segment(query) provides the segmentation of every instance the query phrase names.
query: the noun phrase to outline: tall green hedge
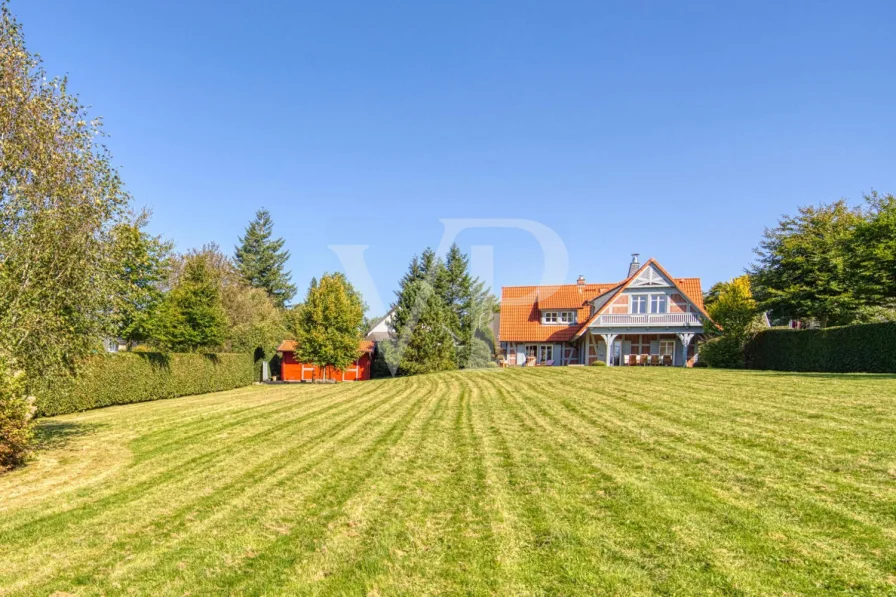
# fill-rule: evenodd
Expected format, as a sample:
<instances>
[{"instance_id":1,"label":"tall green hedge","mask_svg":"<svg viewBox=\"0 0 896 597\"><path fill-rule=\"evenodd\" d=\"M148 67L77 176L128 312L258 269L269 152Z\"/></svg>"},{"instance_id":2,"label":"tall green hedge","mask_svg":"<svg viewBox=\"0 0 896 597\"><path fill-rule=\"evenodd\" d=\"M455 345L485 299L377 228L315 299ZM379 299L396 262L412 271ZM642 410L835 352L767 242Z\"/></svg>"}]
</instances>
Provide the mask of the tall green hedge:
<instances>
[{"instance_id":1,"label":"tall green hedge","mask_svg":"<svg viewBox=\"0 0 896 597\"><path fill-rule=\"evenodd\" d=\"M34 392L39 416L51 416L113 405L148 401L225 390L248 385L255 380L252 354L142 353L119 353L99 355L90 359L74 378L59 381L39 383Z\"/></svg>"},{"instance_id":2,"label":"tall green hedge","mask_svg":"<svg viewBox=\"0 0 896 597\"><path fill-rule=\"evenodd\" d=\"M866 324L811 330L770 329L760 332L745 347L745 359L747 368L791 371L896 373L896 321L886 323Z\"/></svg>"}]
</instances>

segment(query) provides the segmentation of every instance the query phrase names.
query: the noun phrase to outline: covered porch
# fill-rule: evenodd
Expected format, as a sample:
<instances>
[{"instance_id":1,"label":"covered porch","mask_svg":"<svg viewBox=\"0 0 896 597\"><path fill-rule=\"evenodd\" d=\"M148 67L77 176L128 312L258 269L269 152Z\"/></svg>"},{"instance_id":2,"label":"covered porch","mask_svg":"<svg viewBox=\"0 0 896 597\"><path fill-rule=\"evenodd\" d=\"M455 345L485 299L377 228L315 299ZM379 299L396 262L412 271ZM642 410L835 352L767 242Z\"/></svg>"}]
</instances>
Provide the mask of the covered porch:
<instances>
[{"instance_id":1,"label":"covered porch","mask_svg":"<svg viewBox=\"0 0 896 597\"><path fill-rule=\"evenodd\" d=\"M693 365L696 350L694 341L698 334L692 331L643 331L622 333L618 331L591 329L584 335L581 353L584 357L583 364L589 365L597 360L605 362L610 366L668 366L685 367Z\"/></svg>"}]
</instances>

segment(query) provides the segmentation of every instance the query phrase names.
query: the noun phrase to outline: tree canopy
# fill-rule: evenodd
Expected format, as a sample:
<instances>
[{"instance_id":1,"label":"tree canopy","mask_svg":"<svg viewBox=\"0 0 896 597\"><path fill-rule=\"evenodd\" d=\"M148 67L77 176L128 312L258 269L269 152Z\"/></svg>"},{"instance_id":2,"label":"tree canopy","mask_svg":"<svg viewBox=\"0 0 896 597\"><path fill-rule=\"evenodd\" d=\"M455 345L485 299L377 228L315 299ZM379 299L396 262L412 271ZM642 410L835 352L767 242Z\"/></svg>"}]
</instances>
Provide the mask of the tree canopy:
<instances>
[{"instance_id":1,"label":"tree canopy","mask_svg":"<svg viewBox=\"0 0 896 597\"><path fill-rule=\"evenodd\" d=\"M0 6L0 186L0 347L7 351L31 378L48 375L54 371L65 370L97 346L98 339L108 328L109 303L114 291L110 263L110 236L113 226L122 219L130 200L104 146L97 141L102 139L101 120L91 118L76 96L70 94L65 78L47 78L39 58L27 51L21 28L4 1Z\"/></svg>"},{"instance_id":2,"label":"tree canopy","mask_svg":"<svg viewBox=\"0 0 896 597\"><path fill-rule=\"evenodd\" d=\"M143 230L148 221L148 213L144 212L137 215L133 220L120 223L112 228L112 264L113 268L112 319L112 333L130 343L149 341L152 336L152 322L156 309L164 298L163 288L170 274L172 242L163 241L160 236L152 236Z\"/></svg>"},{"instance_id":3,"label":"tree canopy","mask_svg":"<svg viewBox=\"0 0 896 597\"><path fill-rule=\"evenodd\" d=\"M255 218L247 227L244 236L239 238L240 243L235 250L235 261L237 269L249 285L266 291L278 307L283 307L295 296L296 288L291 282L291 273L284 268L291 254L283 248L285 241L281 238L273 239L273 220L269 211L265 209L259 209L256 213Z\"/></svg>"},{"instance_id":4,"label":"tree canopy","mask_svg":"<svg viewBox=\"0 0 896 597\"><path fill-rule=\"evenodd\" d=\"M168 292L159 308L154 324L154 337L160 346L170 351L184 351L211 350L222 345L227 338L228 324L222 296L221 276L208 252L196 251L185 256L174 286Z\"/></svg>"},{"instance_id":5,"label":"tree canopy","mask_svg":"<svg viewBox=\"0 0 896 597\"><path fill-rule=\"evenodd\" d=\"M857 293L857 276L850 266L850 253L857 227L863 222L862 210L850 207L842 200L829 205L800 208L796 216L784 216L775 228L766 229L757 251L758 260L750 270L754 293L760 308L771 312L774 318L803 319L815 319L823 326L850 324L860 319L863 303Z\"/></svg>"},{"instance_id":6,"label":"tree canopy","mask_svg":"<svg viewBox=\"0 0 896 597\"><path fill-rule=\"evenodd\" d=\"M360 356L359 347L362 338L365 306L360 295L341 273L324 274L320 281L313 279L310 285L302 307L295 316L296 329L294 331L297 342L296 355L298 360L324 367L329 365L343 371Z\"/></svg>"},{"instance_id":7,"label":"tree canopy","mask_svg":"<svg viewBox=\"0 0 896 597\"><path fill-rule=\"evenodd\" d=\"M445 366L445 358L449 353L454 361L453 368L483 367L490 363L494 348L494 338L489 326L497 309L497 300L483 282L471 275L468 257L454 244L450 248L443 262L429 247L419 256L413 257L397 291L390 326L394 342L386 345L386 356L391 366L405 373L411 373L440 370Z\"/></svg>"}]
</instances>

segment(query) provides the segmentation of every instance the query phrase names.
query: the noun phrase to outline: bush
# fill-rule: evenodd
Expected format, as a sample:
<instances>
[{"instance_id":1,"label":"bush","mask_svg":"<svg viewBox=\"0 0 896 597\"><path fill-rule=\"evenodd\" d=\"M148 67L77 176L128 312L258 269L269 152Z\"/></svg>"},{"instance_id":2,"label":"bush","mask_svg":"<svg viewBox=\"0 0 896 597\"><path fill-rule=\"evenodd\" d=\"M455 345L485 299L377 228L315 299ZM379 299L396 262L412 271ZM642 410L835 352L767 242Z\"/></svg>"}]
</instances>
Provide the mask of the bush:
<instances>
[{"instance_id":1,"label":"bush","mask_svg":"<svg viewBox=\"0 0 896 597\"><path fill-rule=\"evenodd\" d=\"M595 360L589 365L594 366L607 366L607 364L605 361L599 360Z\"/></svg>"},{"instance_id":2,"label":"bush","mask_svg":"<svg viewBox=\"0 0 896 597\"><path fill-rule=\"evenodd\" d=\"M15 368L14 364L0 355L0 472L21 464L27 455L28 445L32 436L32 419L35 411L33 398L27 396L25 389L24 373Z\"/></svg>"},{"instance_id":3,"label":"bush","mask_svg":"<svg viewBox=\"0 0 896 597\"><path fill-rule=\"evenodd\" d=\"M743 344L739 339L728 336L722 336L708 340L700 345L698 362L700 366L715 368L744 368L744 357Z\"/></svg>"},{"instance_id":4,"label":"bush","mask_svg":"<svg viewBox=\"0 0 896 597\"><path fill-rule=\"evenodd\" d=\"M747 368L792 371L896 373L896 351L893 346L896 335L896 322L887 322L808 330L772 329L758 333L745 347L745 360Z\"/></svg>"},{"instance_id":5,"label":"bush","mask_svg":"<svg viewBox=\"0 0 896 597\"><path fill-rule=\"evenodd\" d=\"M98 355L88 360L79 370L76 376L44 382L35 388L37 412L44 417L113 405L139 402L226 390L251 384L255 378L252 354L144 353L118 353Z\"/></svg>"}]
</instances>

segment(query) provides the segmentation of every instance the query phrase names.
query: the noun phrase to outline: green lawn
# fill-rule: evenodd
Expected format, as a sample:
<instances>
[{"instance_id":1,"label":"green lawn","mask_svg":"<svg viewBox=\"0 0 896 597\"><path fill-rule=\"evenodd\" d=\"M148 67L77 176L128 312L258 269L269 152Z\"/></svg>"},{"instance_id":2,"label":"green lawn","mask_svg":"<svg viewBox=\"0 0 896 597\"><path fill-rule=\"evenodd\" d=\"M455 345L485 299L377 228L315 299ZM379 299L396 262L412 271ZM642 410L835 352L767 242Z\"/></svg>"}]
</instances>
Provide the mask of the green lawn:
<instances>
[{"instance_id":1,"label":"green lawn","mask_svg":"<svg viewBox=\"0 0 896 597\"><path fill-rule=\"evenodd\" d=\"M41 421L41 450L29 467L0 477L0 594L289 594L550 594L697 595L896 594L896 377L666 369L544 368L463 372L343 385L261 386L208 395L109 408Z\"/></svg>"}]
</instances>

